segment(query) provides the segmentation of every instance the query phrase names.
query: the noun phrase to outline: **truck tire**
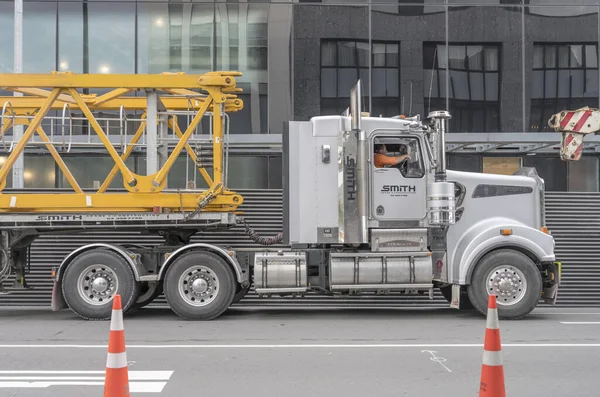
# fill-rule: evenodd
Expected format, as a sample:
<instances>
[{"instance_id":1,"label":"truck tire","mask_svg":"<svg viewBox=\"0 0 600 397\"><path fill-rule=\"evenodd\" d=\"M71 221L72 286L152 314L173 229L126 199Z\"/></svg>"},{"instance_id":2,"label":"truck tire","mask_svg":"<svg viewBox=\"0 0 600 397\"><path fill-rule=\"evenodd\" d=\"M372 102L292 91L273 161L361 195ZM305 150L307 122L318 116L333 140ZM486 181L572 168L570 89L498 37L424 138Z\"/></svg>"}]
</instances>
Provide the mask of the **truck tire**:
<instances>
[{"instance_id":1,"label":"truck tire","mask_svg":"<svg viewBox=\"0 0 600 397\"><path fill-rule=\"evenodd\" d=\"M138 300L139 285L136 281L133 271L130 265L123 257L112 251L104 249L94 249L78 255L68 266L61 281L64 299L71 310L80 317L89 320L110 320L112 313L112 301L116 293L121 294L122 308L124 313Z\"/></svg>"},{"instance_id":2,"label":"truck tire","mask_svg":"<svg viewBox=\"0 0 600 397\"><path fill-rule=\"evenodd\" d=\"M167 270L164 281L164 291L167 302L173 311L182 318L188 320L211 320L216 318L226 311L232 302L236 291L236 280L233 271L227 262L217 255L206 251L193 251L184 254L176 260Z\"/></svg>"},{"instance_id":3,"label":"truck tire","mask_svg":"<svg viewBox=\"0 0 600 397\"><path fill-rule=\"evenodd\" d=\"M480 313L486 315L489 295L494 292L497 299L498 313L500 319L517 320L523 318L536 307L540 299L542 291L542 280L541 275L534 262L523 253L510 249L501 249L492 252L483 257L477 264L472 276L471 282L468 288L468 294L471 302Z\"/></svg>"}]
</instances>

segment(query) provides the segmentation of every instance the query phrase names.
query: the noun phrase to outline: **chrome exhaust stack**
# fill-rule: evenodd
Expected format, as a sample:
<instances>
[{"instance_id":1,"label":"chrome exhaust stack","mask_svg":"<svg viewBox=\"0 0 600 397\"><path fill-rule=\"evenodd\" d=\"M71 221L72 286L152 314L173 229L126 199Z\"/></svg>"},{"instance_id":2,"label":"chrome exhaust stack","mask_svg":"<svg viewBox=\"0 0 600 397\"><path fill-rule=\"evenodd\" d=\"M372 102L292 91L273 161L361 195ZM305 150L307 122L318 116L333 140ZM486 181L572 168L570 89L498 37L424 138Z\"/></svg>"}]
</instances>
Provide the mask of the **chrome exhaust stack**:
<instances>
[{"instance_id":1,"label":"chrome exhaust stack","mask_svg":"<svg viewBox=\"0 0 600 397\"><path fill-rule=\"evenodd\" d=\"M427 116L432 120L435 139L436 166L435 173L435 182L429 183L427 198L428 221L430 225L447 226L455 223L455 202L454 183L447 182L446 163L445 140L445 134L448 130L448 122L451 118L450 112L444 111L433 111Z\"/></svg>"},{"instance_id":2,"label":"chrome exhaust stack","mask_svg":"<svg viewBox=\"0 0 600 397\"><path fill-rule=\"evenodd\" d=\"M352 88L349 113L351 120L350 131L343 129L338 137L338 172L340 207L338 212L339 216L338 222L339 226L339 242L347 244L361 244L368 243L368 180L367 176L368 170L368 145L366 132L362 130L361 114L362 102L361 82L359 79L357 84Z\"/></svg>"}]
</instances>

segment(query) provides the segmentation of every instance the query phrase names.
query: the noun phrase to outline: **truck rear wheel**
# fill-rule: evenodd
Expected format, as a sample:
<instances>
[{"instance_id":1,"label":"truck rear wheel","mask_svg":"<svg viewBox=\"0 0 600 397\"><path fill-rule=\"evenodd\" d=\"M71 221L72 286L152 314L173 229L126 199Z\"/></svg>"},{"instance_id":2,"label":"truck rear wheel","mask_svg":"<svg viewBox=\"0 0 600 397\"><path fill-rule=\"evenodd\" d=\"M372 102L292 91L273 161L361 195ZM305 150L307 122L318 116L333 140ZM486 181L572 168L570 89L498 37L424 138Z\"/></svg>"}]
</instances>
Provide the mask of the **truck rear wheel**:
<instances>
[{"instance_id":1,"label":"truck rear wheel","mask_svg":"<svg viewBox=\"0 0 600 397\"><path fill-rule=\"evenodd\" d=\"M217 255L203 251L192 251L181 256L170 266L166 273L164 283L164 291L167 302L173 311L182 318L189 320L211 320L221 315L232 303L236 290L236 281L233 271L227 262Z\"/></svg>"},{"instance_id":2,"label":"truck rear wheel","mask_svg":"<svg viewBox=\"0 0 600 397\"><path fill-rule=\"evenodd\" d=\"M530 258L518 251L509 249L502 249L490 253L483 257L477 265L473 274L471 282L468 288L468 294L471 302L478 311L485 315L487 311L488 298L490 294L496 294L498 311L499 318L514 320L521 319L531 312L537 305L540 299L542 290L542 280L541 275L535 264Z\"/></svg>"},{"instance_id":3,"label":"truck rear wheel","mask_svg":"<svg viewBox=\"0 0 600 397\"><path fill-rule=\"evenodd\" d=\"M127 311L138 299L139 289L132 268L123 257L112 251L104 249L96 249L82 253L76 257L68 266L61 280L64 299L71 310L79 316L87 320L107 320L111 318L112 310L112 301L116 293L121 295L123 312Z\"/></svg>"}]
</instances>

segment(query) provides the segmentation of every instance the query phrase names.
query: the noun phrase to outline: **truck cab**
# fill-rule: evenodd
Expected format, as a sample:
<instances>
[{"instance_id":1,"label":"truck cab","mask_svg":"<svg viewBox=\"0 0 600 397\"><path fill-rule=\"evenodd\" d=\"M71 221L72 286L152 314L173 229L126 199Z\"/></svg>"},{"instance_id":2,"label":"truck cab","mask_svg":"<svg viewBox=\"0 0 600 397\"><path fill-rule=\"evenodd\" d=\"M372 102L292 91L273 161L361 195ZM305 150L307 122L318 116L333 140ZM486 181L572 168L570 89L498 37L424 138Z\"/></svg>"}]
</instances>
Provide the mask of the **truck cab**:
<instances>
[{"instance_id":1,"label":"truck cab","mask_svg":"<svg viewBox=\"0 0 600 397\"><path fill-rule=\"evenodd\" d=\"M551 303L555 303L560 277L559 264L555 263L554 240L545 227L543 213L544 184L534 170L522 170L511 176L451 171L446 169L445 136L451 115L444 111L432 112L424 122L418 117L365 117L360 111L360 95L353 92L350 113L338 116L317 116L308 121L289 122L283 138L284 166L284 243L290 245L293 253L266 254L254 261L257 293L292 292L269 283L264 275L270 265L281 268L283 261L298 260L302 269L306 262L306 288L297 283L296 287L306 292L314 288L336 294L429 294L432 299L436 287L454 308L474 308L486 314L489 294L496 294L500 318L519 319L530 313L542 298ZM382 165L374 159L383 153L390 158L407 155L402 161Z\"/></svg>"}]
</instances>

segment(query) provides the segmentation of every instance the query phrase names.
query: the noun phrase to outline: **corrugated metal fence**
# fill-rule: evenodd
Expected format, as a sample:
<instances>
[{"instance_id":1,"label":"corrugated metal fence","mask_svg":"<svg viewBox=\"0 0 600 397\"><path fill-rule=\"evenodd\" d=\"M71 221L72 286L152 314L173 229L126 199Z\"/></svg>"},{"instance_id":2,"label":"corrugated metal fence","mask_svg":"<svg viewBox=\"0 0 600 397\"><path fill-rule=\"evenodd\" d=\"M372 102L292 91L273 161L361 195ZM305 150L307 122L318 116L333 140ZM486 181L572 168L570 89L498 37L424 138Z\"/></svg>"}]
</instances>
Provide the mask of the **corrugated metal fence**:
<instances>
[{"instance_id":1,"label":"corrugated metal fence","mask_svg":"<svg viewBox=\"0 0 600 397\"><path fill-rule=\"evenodd\" d=\"M548 192L546 198L547 222L557 242L556 251L559 260L563 262L564 282L557 304L563 306L600 306L600 193L564 193ZM122 232L109 232L83 236L79 235L43 237L36 241L31 250L31 264L29 282L34 289L0 297L0 306L49 306L51 297L50 267L56 265L71 251L79 246L92 242L152 244L159 244L161 239L145 236L128 236ZM251 292L237 305L288 305L365 306L374 304L386 306L448 306L446 302L437 291L432 301L426 296L409 297L383 296L337 298L313 295L302 298L280 298L260 299ZM282 230L282 194L280 190L257 191L242 190L245 200L242 210L246 213L245 218L262 236L274 235ZM230 231L200 235L195 240L234 246L251 246L255 245L245 234L241 227ZM164 303L164 299L160 296L156 304Z\"/></svg>"}]
</instances>

